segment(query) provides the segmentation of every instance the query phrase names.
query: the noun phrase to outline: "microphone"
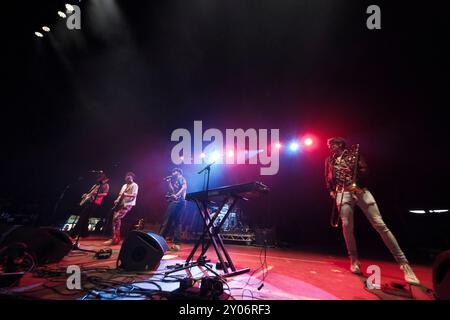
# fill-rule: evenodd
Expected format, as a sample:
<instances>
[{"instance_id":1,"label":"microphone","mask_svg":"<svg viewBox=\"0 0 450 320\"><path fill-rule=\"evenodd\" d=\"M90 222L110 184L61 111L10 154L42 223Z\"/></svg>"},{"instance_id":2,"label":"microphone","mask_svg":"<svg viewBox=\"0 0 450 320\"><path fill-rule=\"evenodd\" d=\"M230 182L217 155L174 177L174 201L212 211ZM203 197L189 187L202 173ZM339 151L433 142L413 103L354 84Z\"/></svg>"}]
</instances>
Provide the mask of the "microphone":
<instances>
[{"instance_id":1,"label":"microphone","mask_svg":"<svg viewBox=\"0 0 450 320\"><path fill-rule=\"evenodd\" d=\"M167 181L171 180L172 176L168 176L163 179L163 180Z\"/></svg>"},{"instance_id":2,"label":"microphone","mask_svg":"<svg viewBox=\"0 0 450 320\"><path fill-rule=\"evenodd\" d=\"M97 173L101 174L104 172L101 170L91 170L87 172L92 173Z\"/></svg>"}]
</instances>

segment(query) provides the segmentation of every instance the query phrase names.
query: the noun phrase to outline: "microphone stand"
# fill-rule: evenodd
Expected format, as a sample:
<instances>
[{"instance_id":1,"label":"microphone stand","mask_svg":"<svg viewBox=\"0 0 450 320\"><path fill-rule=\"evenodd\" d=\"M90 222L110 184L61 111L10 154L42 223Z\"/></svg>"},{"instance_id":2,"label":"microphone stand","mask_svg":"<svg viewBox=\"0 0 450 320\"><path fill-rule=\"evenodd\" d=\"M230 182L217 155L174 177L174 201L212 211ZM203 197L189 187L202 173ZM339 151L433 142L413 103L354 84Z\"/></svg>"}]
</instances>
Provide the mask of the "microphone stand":
<instances>
[{"instance_id":1,"label":"microphone stand","mask_svg":"<svg viewBox=\"0 0 450 320\"><path fill-rule=\"evenodd\" d=\"M63 190L59 196L59 197L56 202L53 209L52 219L53 221L52 224L55 225L56 225L55 221L54 220L56 218L58 209L59 209L60 204L64 198L67 191L70 189L71 185L72 184L68 184Z\"/></svg>"},{"instance_id":2,"label":"microphone stand","mask_svg":"<svg viewBox=\"0 0 450 320\"><path fill-rule=\"evenodd\" d=\"M198 172L198 174L205 172L206 180L206 187L205 184L205 177L204 180L204 186L203 186L206 196L209 189L209 185L210 175L211 167L214 163L215 165L215 161L214 161Z\"/></svg>"},{"instance_id":3,"label":"microphone stand","mask_svg":"<svg viewBox=\"0 0 450 320\"><path fill-rule=\"evenodd\" d=\"M81 175L76 180L72 180L69 184L67 184L60 194L54 205L52 215L50 221L48 221L52 226L57 227L57 221L58 212L60 205L64 199L66 193L75 183L80 181L84 179Z\"/></svg>"}]
</instances>

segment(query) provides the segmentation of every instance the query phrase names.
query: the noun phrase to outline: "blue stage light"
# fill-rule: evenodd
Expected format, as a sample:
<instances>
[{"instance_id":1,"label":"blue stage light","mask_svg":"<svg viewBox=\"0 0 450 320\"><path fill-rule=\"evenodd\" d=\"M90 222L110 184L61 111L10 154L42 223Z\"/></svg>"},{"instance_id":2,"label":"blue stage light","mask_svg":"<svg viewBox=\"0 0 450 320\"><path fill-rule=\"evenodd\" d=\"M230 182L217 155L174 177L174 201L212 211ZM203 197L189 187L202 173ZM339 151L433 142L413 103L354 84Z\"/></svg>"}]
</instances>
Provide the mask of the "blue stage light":
<instances>
[{"instance_id":1,"label":"blue stage light","mask_svg":"<svg viewBox=\"0 0 450 320\"><path fill-rule=\"evenodd\" d=\"M294 152L298 151L300 147L299 143L295 141L291 142L289 145L289 149Z\"/></svg>"}]
</instances>

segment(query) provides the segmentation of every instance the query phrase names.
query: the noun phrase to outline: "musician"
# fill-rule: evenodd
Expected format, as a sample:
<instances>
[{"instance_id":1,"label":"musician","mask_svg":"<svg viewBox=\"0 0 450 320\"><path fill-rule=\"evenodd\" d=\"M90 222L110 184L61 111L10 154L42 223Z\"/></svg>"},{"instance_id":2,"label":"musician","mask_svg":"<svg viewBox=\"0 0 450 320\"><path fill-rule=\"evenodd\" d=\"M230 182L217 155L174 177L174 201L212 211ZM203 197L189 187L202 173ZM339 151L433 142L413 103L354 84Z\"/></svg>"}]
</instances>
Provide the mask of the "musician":
<instances>
[{"instance_id":1,"label":"musician","mask_svg":"<svg viewBox=\"0 0 450 320\"><path fill-rule=\"evenodd\" d=\"M343 232L346 243L347 249L351 262L350 271L356 274L361 274L360 264L358 257L357 248L353 230L354 222L354 208L356 204L363 212L373 227L380 235L385 244L400 266L404 273L405 282L416 285L421 284L413 271L405 255L398 244L396 239L383 220L374 197L368 189L365 183L368 168L365 160L346 147L345 139L338 137L328 139L327 144L331 154L325 161L325 176L326 184L331 196L335 201L341 217ZM354 177L355 165L358 158L359 160L355 180Z\"/></svg>"},{"instance_id":2,"label":"musician","mask_svg":"<svg viewBox=\"0 0 450 320\"><path fill-rule=\"evenodd\" d=\"M137 183L134 182L135 176L134 172L128 172L125 176L125 183L122 187L117 198L114 202L113 219L112 223L113 231L112 238L104 243L106 245L115 245L120 244L120 235L121 221L131 210L135 206L139 187Z\"/></svg>"},{"instance_id":3,"label":"musician","mask_svg":"<svg viewBox=\"0 0 450 320\"><path fill-rule=\"evenodd\" d=\"M169 194L168 200L169 204L166 211L163 223L160 230L160 235L166 238L169 234L173 236L173 245L171 248L172 251L176 251L180 250L181 226L181 217L186 205L185 199L187 190L187 183L183 175L182 169L178 168L173 168L171 176L167 177L166 180L168 182Z\"/></svg>"},{"instance_id":4,"label":"musician","mask_svg":"<svg viewBox=\"0 0 450 320\"><path fill-rule=\"evenodd\" d=\"M91 189L86 193L82 195L82 199L80 203L81 206L80 217L76 225L70 235L75 238L78 235L82 236L86 236L88 231L89 219L98 209L102 203L104 198L108 195L109 189L109 185L108 183L109 179L104 173L100 173L97 177L97 183L91 187Z\"/></svg>"}]
</instances>

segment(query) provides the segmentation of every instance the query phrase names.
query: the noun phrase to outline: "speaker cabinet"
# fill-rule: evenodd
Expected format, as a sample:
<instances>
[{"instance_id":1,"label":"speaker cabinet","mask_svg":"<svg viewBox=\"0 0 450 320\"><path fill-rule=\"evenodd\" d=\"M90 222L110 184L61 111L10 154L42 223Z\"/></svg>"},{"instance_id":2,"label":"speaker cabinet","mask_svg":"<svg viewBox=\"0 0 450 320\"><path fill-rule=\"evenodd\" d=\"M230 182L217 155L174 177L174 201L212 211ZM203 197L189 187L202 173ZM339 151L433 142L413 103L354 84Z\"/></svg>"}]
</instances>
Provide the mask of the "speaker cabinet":
<instances>
[{"instance_id":1,"label":"speaker cabinet","mask_svg":"<svg viewBox=\"0 0 450 320\"><path fill-rule=\"evenodd\" d=\"M450 300L450 250L443 252L436 258L433 267L433 276L432 274L434 291L437 298L441 300Z\"/></svg>"},{"instance_id":2,"label":"speaker cabinet","mask_svg":"<svg viewBox=\"0 0 450 320\"><path fill-rule=\"evenodd\" d=\"M129 271L149 271L156 270L164 254L169 249L165 239L157 234L142 230L143 231L135 230L136 231L131 231L123 243L118 256L117 267Z\"/></svg>"},{"instance_id":3,"label":"speaker cabinet","mask_svg":"<svg viewBox=\"0 0 450 320\"><path fill-rule=\"evenodd\" d=\"M0 248L8 246L15 243L22 243L26 245L27 251L33 255L38 265L58 262L72 250L72 243L69 237L62 231L48 227L38 227L14 225L0 225Z\"/></svg>"}]
</instances>

